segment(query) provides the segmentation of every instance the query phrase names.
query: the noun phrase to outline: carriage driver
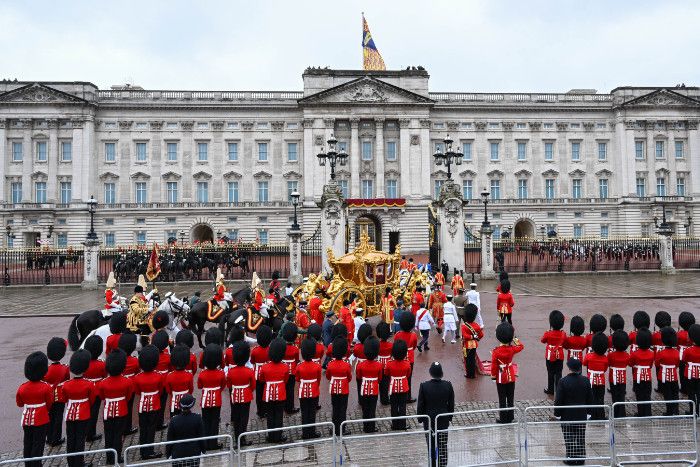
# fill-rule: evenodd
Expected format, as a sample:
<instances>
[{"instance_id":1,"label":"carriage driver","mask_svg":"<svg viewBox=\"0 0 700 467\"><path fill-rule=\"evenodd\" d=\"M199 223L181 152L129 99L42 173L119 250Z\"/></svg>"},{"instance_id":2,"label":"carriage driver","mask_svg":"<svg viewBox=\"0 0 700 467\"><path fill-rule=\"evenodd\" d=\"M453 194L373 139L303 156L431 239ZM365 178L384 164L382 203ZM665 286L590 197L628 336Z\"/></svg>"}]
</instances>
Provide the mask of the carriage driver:
<instances>
[{"instance_id":1,"label":"carriage driver","mask_svg":"<svg viewBox=\"0 0 700 467\"><path fill-rule=\"evenodd\" d=\"M115 311L121 311L121 305L120 301L122 297L120 297L116 288L116 280L114 274L114 272L110 272L109 276L106 283L105 298L105 305L102 313L105 318L111 317L112 313Z\"/></svg>"},{"instance_id":2,"label":"carriage driver","mask_svg":"<svg viewBox=\"0 0 700 467\"><path fill-rule=\"evenodd\" d=\"M228 302L226 301L225 294L227 290L225 284L223 275L220 268L217 268L216 275L216 281L215 294L213 298L218 304L222 310L226 310L228 307Z\"/></svg>"}]
</instances>

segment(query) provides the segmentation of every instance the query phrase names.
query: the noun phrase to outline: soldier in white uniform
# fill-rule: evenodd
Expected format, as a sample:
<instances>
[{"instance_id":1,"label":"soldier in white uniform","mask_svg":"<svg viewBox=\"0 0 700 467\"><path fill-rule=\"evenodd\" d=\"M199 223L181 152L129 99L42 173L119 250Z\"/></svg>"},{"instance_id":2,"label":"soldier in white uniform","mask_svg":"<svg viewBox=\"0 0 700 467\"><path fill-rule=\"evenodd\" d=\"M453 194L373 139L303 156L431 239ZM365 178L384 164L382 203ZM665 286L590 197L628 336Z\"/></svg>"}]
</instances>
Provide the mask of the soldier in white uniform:
<instances>
[{"instance_id":1,"label":"soldier in white uniform","mask_svg":"<svg viewBox=\"0 0 700 467\"><path fill-rule=\"evenodd\" d=\"M472 282L470 285L470 290L466 294L467 300L467 304L474 303L477 307L477 314L476 321L483 330L484 325L481 313L480 300L480 293L476 290L477 284Z\"/></svg>"}]
</instances>

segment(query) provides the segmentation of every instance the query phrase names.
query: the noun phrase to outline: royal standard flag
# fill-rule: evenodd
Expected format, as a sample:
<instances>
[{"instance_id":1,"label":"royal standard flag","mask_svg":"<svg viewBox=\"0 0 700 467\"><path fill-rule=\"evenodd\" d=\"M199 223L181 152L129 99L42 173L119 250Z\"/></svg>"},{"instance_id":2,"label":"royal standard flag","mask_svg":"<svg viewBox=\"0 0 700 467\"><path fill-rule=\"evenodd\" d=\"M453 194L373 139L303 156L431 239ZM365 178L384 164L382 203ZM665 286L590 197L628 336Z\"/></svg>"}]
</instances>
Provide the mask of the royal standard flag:
<instances>
[{"instance_id":1,"label":"royal standard flag","mask_svg":"<svg viewBox=\"0 0 700 467\"><path fill-rule=\"evenodd\" d=\"M363 13L362 17L363 29L363 39L362 43L363 47L363 70L386 70L385 64L373 40Z\"/></svg>"}]
</instances>

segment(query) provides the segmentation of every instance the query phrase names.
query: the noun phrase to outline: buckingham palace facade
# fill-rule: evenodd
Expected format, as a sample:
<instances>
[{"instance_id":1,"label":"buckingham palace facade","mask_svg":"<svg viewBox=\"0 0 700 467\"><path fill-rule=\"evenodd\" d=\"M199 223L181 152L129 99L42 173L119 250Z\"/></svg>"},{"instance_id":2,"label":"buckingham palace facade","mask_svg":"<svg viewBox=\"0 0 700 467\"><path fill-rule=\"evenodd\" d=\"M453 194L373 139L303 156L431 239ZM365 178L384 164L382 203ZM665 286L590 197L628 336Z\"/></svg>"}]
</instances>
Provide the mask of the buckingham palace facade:
<instances>
[{"instance_id":1,"label":"buckingham palace facade","mask_svg":"<svg viewBox=\"0 0 700 467\"><path fill-rule=\"evenodd\" d=\"M321 216L317 203L330 176L329 166L321 167L316 157L332 134L350 158L336 173L348 205L348 228L351 244L366 227L385 250L400 241L403 251L419 253L428 250L428 210L447 174L432 158L448 135L463 156L462 164L452 166L453 180L462 186L465 199L465 235L477 230L483 218L482 190L490 192L489 215L497 236L507 231L513 236L536 238L552 230L566 237L653 236L655 216L661 218L662 208L678 234L693 234L700 184L700 90L696 87L619 87L606 94L587 89L560 93L502 93L430 92L428 72L420 66L398 71L358 71L309 68L303 73L303 91L181 91L145 90L135 86L115 86L105 91L88 82L0 82L0 217L3 229L0 247L36 246L38 240L61 246L82 243L90 225L86 200L96 198L95 228L103 245L164 243L170 236L185 241L208 240L223 236L244 241L284 242L293 214L289 193L301 192L300 223L306 235L316 231Z\"/></svg>"}]
</instances>

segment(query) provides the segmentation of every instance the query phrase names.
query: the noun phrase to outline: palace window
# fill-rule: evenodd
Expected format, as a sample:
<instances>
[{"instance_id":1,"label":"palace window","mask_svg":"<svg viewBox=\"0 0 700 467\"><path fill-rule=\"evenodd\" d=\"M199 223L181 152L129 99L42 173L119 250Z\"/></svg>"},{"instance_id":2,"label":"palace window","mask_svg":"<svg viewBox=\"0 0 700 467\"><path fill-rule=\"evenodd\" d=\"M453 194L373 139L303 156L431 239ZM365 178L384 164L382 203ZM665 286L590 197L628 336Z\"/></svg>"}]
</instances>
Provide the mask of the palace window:
<instances>
[{"instance_id":1,"label":"palace window","mask_svg":"<svg viewBox=\"0 0 700 467\"><path fill-rule=\"evenodd\" d=\"M598 145L598 159L599 161L603 161L607 159L607 143L605 142L599 142Z\"/></svg>"},{"instance_id":2,"label":"palace window","mask_svg":"<svg viewBox=\"0 0 700 467\"><path fill-rule=\"evenodd\" d=\"M349 187L348 180L339 180L338 183L340 187L342 195L345 199L349 198Z\"/></svg>"},{"instance_id":3,"label":"palace window","mask_svg":"<svg viewBox=\"0 0 700 467\"><path fill-rule=\"evenodd\" d=\"M499 200L500 198L500 180L498 179L494 179L490 180L490 195L492 200Z\"/></svg>"},{"instance_id":4,"label":"palace window","mask_svg":"<svg viewBox=\"0 0 700 467\"><path fill-rule=\"evenodd\" d=\"M397 145L395 141L388 141L386 144L386 156L387 160L391 161L395 161L397 158Z\"/></svg>"},{"instance_id":5,"label":"palace window","mask_svg":"<svg viewBox=\"0 0 700 467\"><path fill-rule=\"evenodd\" d=\"M106 232L104 235L104 242L106 247L114 247L115 245L115 233L113 232Z\"/></svg>"},{"instance_id":6,"label":"palace window","mask_svg":"<svg viewBox=\"0 0 700 467\"><path fill-rule=\"evenodd\" d=\"M554 179L549 178L545 180L545 198L550 199L556 198L555 197L555 179Z\"/></svg>"},{"instance_id":7,"label":"palace window","mask_svg":"<svg viewBox=\"0 0 700 467\"><path fill-rule=\"evenodd\" d=\"M491 142L490 145L490 160L495 161L499 160L499 143L497 142Z\"/></svg>"},{"instance_id":8,"label":"palace window","mask_svg":"<svg viewBox=\"0 0 700 467\"><path fill-rule=\"evenodd\" d=\"M17 203L21 203L22 201L22 183L20 182L12 182L11 185L11 194L12 202L16 204Z\"/></svg>"},{"instance_id":9,"label":"palace window","mask_svg":"<svg viewBox=\"0 0 700 467\"><path fill-rule=\"evenodd\" d=\"M607 239L609 235L609 226L605 224L601 224L600 229L600 237L604 239Z\"/></svg>"},{"instance_id":10,"label":"palace window","mask_svg":"<svg viewBox=\"0 0 700 467\"><path fill-rule=\"evenodd\" d=\"M665 148L664 141L655 141L655 158L658 159L664 159L665 155L664 150Z\"/></svg>"},{"instance_id":11,"label":"palace window","mask_svg":"<svg viewBox=\"0 0 700 467\"><path fill-rule=\"evenodd\" d=\"M683 177L677 177L677 179L676 192L677 196L685 196L685 178Z\"/></svg>"},{"instance_id":12,"label":"palace window","mask_svg":"<svg viewBox=\"0 0 700 467\"><path fill-rule=\"evenodd\" d=\"M12 145L12 161L15 162L21 162L23 159L23 146L21 142L13 142Z\"/></svg>"},{"instance_id":13,"label":"palace window","mask_svg":"<svg viewBox=\"0 0 700 467\"><path fill-rule=\"evenodd\" d=\"M259 144L258 142L258 160L262 162L267 161L268 161L268 143L264 142L260 142Z\"/></svg>"},{"instance_id":14,"label":"palace window","mask_svg":"<svg viewBox=\"0 0 700 467\"><path fill-rule=\"evenodd\" d=\"M104 204L111 205L116 203L116 184L113 182L105 182L104 185Z\"/></svg>"},{"instance_id":15,"label":"palace window","mask_svg":"<svg viewBox=\"0 0 700 467\"><path fill-rule=\"evenodd\" d=\"M71 182L60 182L60 202L64 204L69 204L71 200L72 196L72 186Z\"/></svg>"},{"instance_id":16,"label":"palace window","mask_svg":"<svg viewBox=\"0 0 700 467\"><path fill-rule=\"evenodd\" d=\"M209 193L208 188L208 182L204 181L198 181L196 186L197 198L197 202L202 203L208 203L209 199L208 194Z\"/></svg>"},{"instance_id":17,"label":"palace window","mask_svg":"<svg viewBox=\"0 0 700 467\"><path fill-rule=\"evenodd\" d=\"M527 179L519 179L518 182L518 198L521 199L527 199L528 197L528 188Z\"/></svg>"},{"instance_id":18,"label":"palace window","mask_svg":"<svg viewBox=\"0 0 700 467\"><path fill-rule=\"evenodd\" d=\"M105 152L105 161L108 162L115 162L116 158L116 143L112 142L109 142L104 144Z\"/></svg>"},{"instance_id":19,"label":"palace window","mask_svg":"<svg viewBox=\"0 0 700 467\"><path fill-rule=\"evenodd\" d=\"M68 162L72 161L72 142L70 141L62 141L61 144L61 161L64 162Z\"/></svg>"},{"instance_id":20,"label":"palace window","mask_svg":"<svg viewBox=\"0 0 700 467\"><path fill-rule=\"evenodd\" d=\"M144 231L139 231L137 232L136 233L136 241L137 245L146 245L146 232Z\"/></svg>"},{"instance_id":21,"label":"palace window","mask_svg":"<svg viewBox=\"0 0 700 467\"><path fill-rule=\"evenodd\" d=\"M258 181L258 201L261 202L268 202L269 181Z\"/></svg>"},{"instance_id":22,"label":"palace window","mask_svg":"<svg viewBox=\"0 0 700 467\"><path fill-rule=\"evenodd\" d=\"M527 143L525 142L518 142L517 145L517 160L521 161L525 161L527 157L526 158Z\"/></svg>"},{"instance_id":23,"label":"palace window","mask_svg":"<svg viewBox=\"0 0 700 467\"><path fill-rule=\"evenodd\" d=\"M553 147L554 143L550 142L545 142L544 145L544 160L549 161L553 160Z\"/></svg>"},{"instance_id":24,"label":"palace window","mask_svg":"<svg viewBox=\"0 0 700 467\"><path fill-rule=\"evenodd\" d=\"M472 143L473 142L469 141L467 142L463 142L462 148L463 154L463 161L471 161L472 159Z\"/></svg>"},{"instance_id":25,"label":"palace window","mask_svg":"<svg viewBox=\"0 0 700 467\"><path fill-rule=\"evenodd\" d=\"M369 199L374 197L373 188L373 180L367 179L361 181L362 194L362 198Z\"/></svg>"},{"instance_id":26,"label":"palace window","mask_svg":"<svg viewBox=\"0 0 700 467\"><path fill-rule=\"evenodd\" d=\"M287 143L287 153L288 161L290 162L294 162L298 161L298 144L295 142L289 142L291 143Z\"/></svg>"},{"instance_id":27,"label":"palace window","mask_svg":"<svg viewBox=\"0 0 700 467\"><path fill-rule=\"evenodd\" d=\"M199 142L197 143L198 155L198 161L203 162L207 161L208 159L208 143L204 142Z\"/></svg>"},{"instance_id":28,"label":"palace window","mask_svg":"<svg viewBox=\"0 0 700 467\"><path fill-rule=\"evenodd\" d=\"M136 143L136 161L141 162L145 162L147 159L147 143L143 142L138 142L140 143Z\"/></svg>"},{"instance_id":29,"label":"palace window","mask_svg":"<svg viewBox=\"0 0 700 467\"><path fill-rule=\"evenodd\" d=\"M66 248L68 245L68 234L64 232L62 232L57 234L57 247L60 248Z\"/></svg>"},{"instance_id":30,"label":"palace window","mask_svg":"<svg viewBox=\"0 0 700 467\"><path fill-rule=\"evenodd\" d=\"M397 180L393 179L389 179L387 180L386 181L386 197L389 198L398 198Z\"/></svg>"},{"instance_id":31,"label":"palace window","mask_svg":"<svg viewBox=\"0 0 700 467\"><path fill-rule=\"evenodd\" d=\"M147 202L147 182L135 182L135 203L142 204Z\"/></svg>"},{"instance_id":32,"label":"palace window","mask_svg":"<svg viewBox=\"0 0 700 467\"><path fill-rule=\"evenodd\" d=\"M646 180L647 179L639 177L641 178L636 178L636 193L638 197L645 197L646 195Z\"/></svg>"},{"instance_id":33,"label":"palace window","mask_svg":"<svg viewBox=\"0 0 700 467\"><path fill-rule=\"evenodd\" d=\"M465 200L469 200L472 199L473 187L473 181L471 180L463 180L462 184L463 192L463 196Z\"/></svg>"},{"instance_id":34,"label":"palace window","mask_svg":"<svg viewBox=\"0 0 700 467\"><path fill-rule=\"evenodd\" d=\"M292 200L291 194L296 191L298 191L298 181L294 180L290 180L288 181L287 182L287 193L288 197L287 199L290 203Z\"/></svg>"},{"instance_id":35,"label":"palace window","mask_svg":"<svg viewBox=\"0 0 700 467\"><path fill-rule=\"evenodd\" d=\"M666 196L666 192L665 179L664 177L657 177L656 187L656 195L659 196Z\"/></svg>"},{"instance_id":36,"label":"palace window","mask_svg":"<svg viewBox=\"0 0 700 467\"><path fill-rule=\"evenodd\" d=\"M579 238L583 237L583 231L584 233L583 225L581 224L574 224L573 231L573 237L575 238Z\"/></svg>"},{"instance_id":37,"label":"palace window","mask_svg":"<svg viewBox=\"0 0 700 467\"><path fill-rule=\"evenodd\" d=\"M644 141L638 140L639 141L635 141L635 159L640 160L646 159L645 158L645 152Z\"/></svg>"},{"instance_id":38,"label":"palace window","mask_svg":"<svg viewBox=\"0 0 700 467\"><path fill-rule=\"evenodd\" d=\"M676 141L674 142L675 146L675 155L676 159L680 159L684 158L684 142L682 141Z\"/></svg>"},{"instance_id":39,"label":"palace window","mask_svg":"<svg viewBox=\"0 0 700 467\"><path fill-rule=\"evenodd\" d=\"M608 179L601 178L600 180L599 178L599 197L603 199L608 198L609 193L608 192Z\"/></svg>"},{"instance_id":40,"label":"palace window","mask_svg":"<svg viewBox=\"0 0 700 467\"><path fill-rule=\"evenodd\" d=\"M40 141L36 143L36 160L40 162L46 162L47 160L47 143L44 141Z\"/></svg>"},{"instance_id":41,"label":"palace window","mask_svg":"<svg viewBox=\"0 0 700 467\"><path fill-rule=\"evenodd\" d=\"M239 181L230 181L227 183L228 201L230 203L239 203Z\"/></svg>"},{"instance_id":42,"label":"palace window","mask_svg":"<svg viewBox=\"0 0 700 467\"><path fill-rule=\"evenodd\" d=\"M571 145L571 156L573 161L579 161L581 160L580 147L580 142L572 142Z\"/></svg>"},{"instance_id":43,"label":"palace window","mask_svg":"<svg viewBox=\"0 0 700 467\"><path fill-rule=\"evenodd\" d=\"M169 142L166 147L167 151L167 161L172 162L178 161L177 160L178 144L175 142Z\"/></svg>"},{"instance_id":44,"label":"palace window","mask_svg":"<svg viewBox=\"0 0 700 467\"><path fill-rule=\"evenodd\" d=\"M582 197L582 180L580 179L573 179L572 182L572 196L574 199L578 199Z\"/></svg>"},{"instance_id":45,"label":"palace window","mask_svg":"<svg viewBox=\"0 0 700 467\"><path fill-rule=\"evenodd\" d=\"M166 187L167 203L178 203L178 182L172 181L166 183Z\"/></svg>"},{"instance_id":46,"label":"palace window","mask_svg":"<svg viewBox=\"0 0 700 467\"><path fill-rule=\"evenodd\" d=\"M46 193L46 182L41 181L43 182L36 182L35 185L35 202L38 203L46 203L47 196Z\"/></svg>"},{"instance_id":47,"label":"palace window","mask_svg":"<svg viewBox=\"0 0 700 467\"><path fill-rule=\"evenodd\" d=\"M238 161L238 143L236 142L228 142L227 145L228 161L233 162Z\"/></svg>"},{"instance_id":48,"label":"palace window","mask_svg":"<svg viewBox=\"0 0 700 467\"><path fill-rule=\"evenodd\" d=\"M259 229L258 232L258 239L260 243L264 245L268 243L268 231L265 229Z\"/></svg>"},{"instance_id":49,"label":"palace window","mask_svg":"<svg viewBox=\"0 0 700 467\"><path fill-rule=\"evenodd\" d=\"M369 141L363 141L362 144L362 160L372 160L372 143Z\"/></svg>"}]
</instances>

